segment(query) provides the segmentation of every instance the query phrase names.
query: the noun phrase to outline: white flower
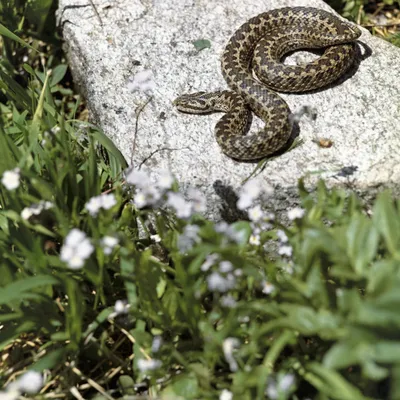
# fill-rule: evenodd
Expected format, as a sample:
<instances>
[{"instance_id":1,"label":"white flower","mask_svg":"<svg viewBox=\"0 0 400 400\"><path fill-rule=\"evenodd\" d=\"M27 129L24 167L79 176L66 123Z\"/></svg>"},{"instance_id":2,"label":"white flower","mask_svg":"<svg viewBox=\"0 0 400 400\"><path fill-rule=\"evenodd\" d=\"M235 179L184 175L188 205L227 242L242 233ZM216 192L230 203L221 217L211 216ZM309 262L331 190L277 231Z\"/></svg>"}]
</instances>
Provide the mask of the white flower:
<instances>
[{"instance_id":1,"label":"white flower","mask_svg":"<svg viewBox=\"0 0 400 400\"><path fill-rule=\"evenodd\" d=\"M195 243L199 242L200 240L198 233L200 229L197 225L186 225L181 235L179 235L177 244L178 248L181 252L185 252L191 249Z\"/></svg>"},{"instance_id":2,"label":"white flower","mask_svg":"<svg viewBox=\"0 0 400 400\"><path fill-rule=\"evenodd\" d=\"M250 179L241 187L237 204L238 209L242 210L246 209L252 205L254 201L263 193L265 193L269 195L273 193L272 187L262 182L258 179Z\"/></svg>"},{"instance_id":3,"label":"white flower","mask_svg":"<svg viewBox=\"0 0 400 400\"><path fill-rule=\"evenodd\" d=\"M284 392L288 392L295 382L295 376L292 374L284 374L278 381L278 385L280 390Z\"/></svg>"},{"instance_id":4,"label":"white flower","mask_svg":"<svg viewBox=\"0 0 400 400\"><path fill-rule=\"evenodd\" d=\"M22 210L21 215L21 216L24 220L28 220L30 218L34 215L38 215L44 210L50 209L53 205L51 202L47 201L40 201L39 203L35 203L30 206L31 207L26 207Z\"/></svg>"},{"instance_id":5,"label":"white flower","mask_svg":"<svg viewBox=\"0 0 400 400\"><path fill-rule=\"evenodd\" d=\"M20 392L16 387L15 389L15 385L11 384L10 384L6 391L0 391L0 400L16 400L21 397L20 396L21 393Z\"/></svg>"},{"instance_id":6,"label":"white flower","mask_svg":"<svg viewBox=\"0 0 400 400\"><path fill-rule=\"evenodd\" d=\"M204 196L202 192L196 189L192 188L191 187L188 191L188 195L189 199L192 204L192 207L194 211L200 213L205 211L206 209L206 201Z\"/></svg>"},{"instance_id":7,"label":"white flower","mask_svg":"<svg viewBox=\"0 0 400 400\"><path fill-rule=\"evenodd\" d=\"M155 370L161 367L162 363L160 360L154 359L146 360L148 359L140 359L137 361L137 365L140 371L143 372Z\"/></svg>"},{"instance_id":8,"label":"white flower","mask_svg":"<svg viewBox=\"0 0 400 400\"><path fill-rule=\"evenodd\" d=\"M86 238L86 234L78 229L74 228L75 229L72 229L66 237L65 240L65 244L68 246L73 247L77 246Z\"/></svg>"},{"instance_id":9,"label":"white flower","mask_svg":"<svg viewBox=\"0 0 400 400\"><path fill-rule=\"evenodd\" d=\"M260 235L256 235L252 234L249 239L249 243L252 245L260 245L261 241L260 243Z\"/></svg>"},{"instance_id":10,"label":"white flower","mask_svg":"<svg viewBox=\"0 0 400 400\"><path fill-rule=\"evenodd\" d=\"M148 185L150 181L150 178L148 173L142 170L136 170L132 168L126 172L126 176L125 178L127 183L134 185L140 188L144 187Z\"/></svg>"},{"instance_id":11,"label":"white flower","mask_svg":"<svg viewBox=\"0 0 400 400\"><path fill-rule=\"evenodd\" d=\"M153 353L157 353L159 351L163 341L161 336L157 335L158 336L154 336L152 343L151 350Z\"/></svg>"},{"instance_id":12,"label":"white flower","mask_svg":"<svg viewBox=\"0 0 400 400\"><path fill-rule=\"evenodd\" d=\"M295 382L295 376L292 374L279 374L277 379L270 377L267 384L266 391L265 391L269 398L272 400L283 398L287 398L287 394L291 391L291 389Z\"/></svg>"},{"instance_id":13,"label":"white flower","mask_svg":"<svg viewBox=\"0 0 400 400\"><path fill-rule=\"evenodd\" d=\"M159 175L158 184L159 188L164 189L170 189L174 182L174 177L169 170L161 170Z\"/></svg>"},{"instance_id":14,"label":"white flower","mask_svg":"<svg viewBox=\"0 0 400 400\"><path fill-rule=\"evenodd\" d=\"M215 232L225 234L227 238L237 243L238 244L243 244L246 239L247 235L247 233L245 229L238 230L224 221L223 221L216 224L215 224L214 228Z\"/></svg>"},{"instance_id":15,"label":"white flower","mask_svg":"<svg viewBox=\"0 0 400 400\"><path fill-rule=\"evenodd\" d=\"M61 248L60 256L61 260L67 263L69 267L73 269L77 269L83 267L86 259L88 259L94 250L94 248L90 241L86 236L85 233L77 229L72 229L67 236L63 245Z\"/></svg>"},{"instance_id":16,"label":"white flower","mask_svg":"<svg viewBox=\"0 0 400 400\"><path fill-rule=\"evenodd\" d=\"M111 194L105 194L101 195L102 199L102 208L107 210L110 209L117 204L117 202L114 194L110 193Z\"/></svg>"},{"instance_id":17,"label":"white flower","mask_svg":"<svg viewBox=\"0 0 400 400\"><path fill-rule=\"evenodd\" d=\"M174 209L178 218L188 218L191 216L192 212L192 207L190 203L186 201L182 195L178 193L170 192L168 193L167 204L169 205Z\"/></svg>"},{"instance_id":18,"label":"white flower","mask_svg":"<svg viewBox=\"0 0 400 400\"><path fill-rule=\"evenodd\" d=\"M229 294L227 295L222 296L220 300L221 306L228 308L232 308L236 307L236 301L232 295Z\"/></svg>"},{"instance_id":19,"label":"white flower","mask_svg":"<svg viewBox=\"0 0 400 400\"><path fill-rule=\"evenodd\" d=\"M133 91L137 90L145 92L150 91L152 91L156 86L154 80L153 72L150 70L144 70L140 72L139 72L132 78L130 80L127 85L128 90Z\"/></svg>"},{"instance_id":20,"label":"white flower","mask_svg":"<svg viewBox=\"0 0 400 400\"><path fill-rule=\"evenodd\" d=\"M43 385L43 379L42 375L38 372L34 371L28 371L18 378L16 385L20 392L24 392L30 394L34 394L38 393Z\"/></svg>"},{"instance_id":21,"label":"white flower","mask_svg":"<svg viewBox=\"0 0 400 400\"><path fill-rule=\"evenodd\" d=\"M266 391L266 393L268 397L268 399L274 400L278 399L279 393L278 394L278 389L275 381L271 379L267 386Z\"/></svg>"},{"instance_id":22,"label":"white flower","mask_svg":"<svg viewBox=\"0 0 400 400\"><path fill-rule=\"evenodd\" d=\"M93 216L97 215L102 206L101 197L99 196L95 196L97 197L92 197L85 205L86 210L88 210L89 214Z\"/></svg>"},{"instance_id":23,"label":"white flower","mask_svg":"<svg viewBox=\"0 0 400 400\"><path fill-rule=\"evenodd\" d=\"M232 271L233 267L232 263L229 261L221 261L219 264L219 268L220 272L225 273Z\"/></svg>"},{"instance_id":24,"label":"white flower","mask_svg":"<svg viewBox=\"0 0 400 400\"><path fill-rule=\"evenodd\" d=\"M156 243L162 242L161 241L161 236L160 238L159 234L153 234L155 235L150 235L151 240Z\"/></svg>"},{"instance_id":25,"label":"white flower","mask_svg":"<svg viewBox=\"0 0 400 400\"><path fill-rule=\"evenodd\" d=\"M219 399L220 400L232 400L233 398L233 394L229 390L225 389L221 392Z\"/></svg>"},{"instance_id":26,"label":"white flower","mask_svg":"<svg viewBox=\"0 0 400 400\"><path fill-rule=\"evenodd\" d=\"M285 272L291 275L292 273L293 275L294 269L293 264L289 264L284 266L283 265L282 270Z\"/></svg>"},{"instance_id":27,"label":"white flower","mask_svg":"<svg viewBox=\"0 0 400 400\"><path fill-rule=\"evenodd\" d=\"M19 168L15 168L15 169L3 172L1 183L5 186L7 190L14 190L19 187L20 183L20 170Z\"/></svg>"},{"instance_id":28,"label":"white flower","mask_svg":"<svg viewBox=\"0 0 400 400\"><path fill-rule=\"evenodd\" d=\"M283 245L279 247L278 252L279 254L284 256L291 257L292 255L293 250L291 246L289 245Z\"/></svg>"},{"instance_id":29,"label":"white flower","mask_svg":"<svg viewBox=\"0 0 400 400\"><path fill-rule=\"evenodd\" d=\"M276 234L278 238L281 242L286 243L288 240L288 238L286 234L283 230L277 230Z\"/></svg>"},{"instance_id":30,"label":"white flower","mask_svg":"<svg viewBox=\"0 0 400 400\"><path fill-rule=\"evenodd\" d=\"M248 215L250 220L256 222L261 220L264 216L264 214L262 210L260 205L256 205L248 210Z\"/></svg>"},{"instance_id":31,"label":"white flower","mask_svg":"<svg viewBox=\"0 0 400 400\"><path fill-rule=\"evenodd\" d=\"M231 371L233 372L237 371L238 367L238 365L236 361L233 356L233 351L238 347L240 343L238 339L229 337L224 340L223 345L223 351L225 358L229 365Z\"/></svg>"},{"instance_id":32,"label":"white flower","mask_svg":"<svg viewBox=\"0 0 400 400\"><path fill-rule=\"evenodd\" d=\"M234 271L234 275L238 277L242 276L243 275L243 271L241 269L237 269Z\"/></svg>"},{"instance_id":33,"label":"white flower","mask_svg":"<svg viewBox=\"0 0 400 400\"><path fill-rule=\"evenodd\" d=\"M115 302L114 309L114 310L117 315L127 313L130 307L130 306L126 301L122 300L118 300Z\"/></svg>"},{"instance_id":34,"label":"white flower","mask_svg":"<svg viewBox=\"0 0 400 400\"><path fill-rule=\"evenodd\" d=\"M219 257L219 255L215 254L210 254L208 255L207 255L205 260L203 264L201 266L201 271L205 272L209 270L209 268L215 264Z\"/></svg>"},{"instance_id":35,"label":"white flower","mask_svg":"<svg viewBox=\"0 0 400 400\"><path fill-rule=\"evenodd\" d=\"M269 295L267 294L271 294L275 289L275 286L271 283L267 281L263 281L262 284L263 289L262 290L263 293Z\"/></svg>"},{"instance_id":36,"label":"white flower","mask_svg":"<svg viewBox=\"0 0 400 400\"><path fill-rule=\"evenodd\" d=\"M209 290L213 291L217 291L222 293L227 291L235 286L236 281L234 275L230 274L229 274L225 277L220 274L217 272L212 272L207 278L207 283Z\"/></svg>"},{"instance_id":37,"label":"white flower","mask_svg":"<svg viewBox=\"0 0 400 400\"><path fill-rule=\"evenodd\" d=\"M107 255L111 254L111 253L113 249L119 242L120 241L116 238L111 236L104 236L101 241L101 245L103 248L104 253Z\"/></svg>"},{"instance_id":38,"label":"white flower","mask_svg":"<svg viewBox=\"0 0 400 400\"><path fill-rule=\"evenodd\" d=\"M161 197L161 193L156 187L147 185L149 186L138 189L134 197L133 201L137 208L141 209L147 206L155 205L160 199Z\"/></svg>"},{"instance_id":39,"label":"white flower","mask_svg":"<svg viewBox=\"0 0 400 400\"><path fill-rule=\"evenodd\" d=\"M289 210L287 214L289 219L293 221L293 220L297 219L301 219L304 215L305 214L305 210L299 207L296 207Z\"/></svg>"},{"instance_id":40,"label":"white flower","mask_svg":"<svg viewBox=\"0 0 400 400\"><path fill-rule=\"evenodd\" d=\"M146 197L144 193L140 191L138 191L135 195L133 201L136 207L140 209L146 206L147 202L147 201Z\"/></svg>"},{"instance_id":41,"label":"white flower","mask_svg":"<svg viewBox=\"0 0 400 400\"><path fill-rule=\"evenodd\" d=\"M117 203L114 194L102 194L104 195L95 196L90 199L86 204L85 207L88 211L90 215L95 216L97 215L101 208L107 210L113 207Z\"/></svg>"}]
</instances>

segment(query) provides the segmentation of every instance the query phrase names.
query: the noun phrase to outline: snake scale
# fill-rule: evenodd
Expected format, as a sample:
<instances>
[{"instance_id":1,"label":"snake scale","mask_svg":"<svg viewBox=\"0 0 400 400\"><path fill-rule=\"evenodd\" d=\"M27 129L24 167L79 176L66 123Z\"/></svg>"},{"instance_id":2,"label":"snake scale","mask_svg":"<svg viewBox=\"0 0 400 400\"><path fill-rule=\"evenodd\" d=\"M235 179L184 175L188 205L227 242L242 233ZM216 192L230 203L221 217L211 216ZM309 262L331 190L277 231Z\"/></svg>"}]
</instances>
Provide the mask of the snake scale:
<instances>
[{"instance_id":1,"label":"snake scale","mask_svg":"<svg viewBox=\"0 0 400 400\"><path fill-rule=\"evenodd\" d=\"M181 95L173 102L179 111L195 114L205 114L216 111L225 112L224 116L217 123L215 129L216 140L225 154L237 160L253 160L267 156L279 150L288 140L292 132L291 112L289 106L276 92L305 92L325 86L333 82L345 73L354 61L356 52L356 40L362 32L356 27L323 10L309 7L287 7L266 12L252 18L242 25L229 40L222 55L221 62L222 74L230 89L211 93L201 92ZM300 49L324 49L323 54L311 63L295 65L284 65L281 60L287 53ZM246 134L252 111L266 124L259 132ZM253 70L258 79L253 76Z\"/></svg>"}]
</instances>

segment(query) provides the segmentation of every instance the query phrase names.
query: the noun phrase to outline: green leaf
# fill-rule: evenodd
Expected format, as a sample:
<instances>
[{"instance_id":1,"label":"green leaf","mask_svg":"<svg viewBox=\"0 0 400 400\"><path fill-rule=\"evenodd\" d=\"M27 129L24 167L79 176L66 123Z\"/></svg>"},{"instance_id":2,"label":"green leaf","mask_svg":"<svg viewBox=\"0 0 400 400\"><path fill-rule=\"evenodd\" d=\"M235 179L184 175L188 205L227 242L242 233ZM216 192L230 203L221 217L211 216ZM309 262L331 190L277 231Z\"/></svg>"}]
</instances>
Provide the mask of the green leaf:
<instances>
[{"instance_id":1,"label":"green leaf","mask_svg":"<svg viewBox=\"0 0 400 400\"><path fill-rule=\"evenodd\" d=\"M51 285L55 285L59 284L59 280L52 276L48 275L38 275L38 276L21 279L14 282L3 288L0 288L0 304L7 304L15 300L25 300L23 299L28 298L33 294L29 292L43 286Z\"/></svg>"},{"instance_id":2,"label":"green leaf","mask_svg":"<svg viewBox=\"0 0 400 400\"><path fill-rule=\"evenodd\" d=\"M57 366L61 365L67 353L67 349L65 348L61 348L59 349L50 351L43 357L29 368L31 370L37 371L41 373L45 370L49 370Z\"/></svg>"},{"instance_id":3,"label":"green leaf","mask_svg":"<svg viewBox=\"0 0 400 400\"><path fill-rule=\"evenodd\" d=\"M355 214L347 228L346 236L347 242L347 253L355 271L357 274L364 275L368 272L370 262L374 259L377 250L379 238L379 234L373 223L364 216Z\"/></svg>"},{"instance_id":4,"label":"green leaf","mask_svg":"<svg viewBox=\"0 0 400 400\"><path fill-rule=\"evenodd\" d=\"M196 377L192 372L188 374L182 374L171 384L164 390L162 395L162 399L183 399L187 400L199 398L198 391L198 383Z\"/></svg>"},{"instance_id":5,"label":"green leaf","mask_svg":"<svg viewBox=\"0 0 400 400\"><path fill-rule=\"evenodd\" d=\"M319 391L328 395L330 399L341 400L367 400L356 387L352 385L337 372L326 367L316 362L306 364L306 370L309 372L305 375L305 379L315 386Z\"/></svg>"},{"instance_id":6,"label":"green leaf","mask_svg":"<svg viewBox=\"0 0 400 400\"><path fill-rule=\"evenodd\" d=\"M342 369L358 364L362 360L362 356L369 353L367 352L370 351L370 347L364 343L355 343L350 341L348 342L338 342L332 346L330 350L326 353L324 359L324 363L325 367L333 369ZM367 353L364 353L365 350Z\"/></svg>"},{"instance_id":7,"label":"green leaf","mask_svg":"<svg viewBox=\"0 0 400 400\"><path fill-rule=\"evenodd\" d=\"M52 71L51 77L50 80L50 87L52 87L59 83L64 77L68 67L66 64L59 64L61 65L57 65Z\"/></svg>"},{"instance_id":8,"label":"green leaf","mask_svg":"<svg viewBox=\"0 0 400 400\"><path fill-rule=\"evenodd\" d=\"M388 249L393 256L399 252L400 232L400 220L399 215L387 190L379 195L373 209L373 221L376 228L383 236Z\"/></svg>"},{"instance_id":9,"label":"green leaf","mask_svg":"<svg viewBox=\"0 0 400 400\"><path fill-rule=\"evenodd\" d=\"M106 150L110 159L110 163L116 163L112 169L113 175L112 177L115 178L119 176L121 170L128 168L128 164L124 157L120 151L110 139L102 132L98 130L92 131L92 137L100 143Z\"/></svg>"},{"instance_id":10,"label":"green leaf","mask_svg":"<svg viewBox=\"0 0 400 400\"><path fill-rule=\"evenodd\" d=\"M208 40L204 39L201 39L197 40L192 42L192 43L197 51L200 51L207 48L211 48L211 42Z\"/></svg>"},{"instance_id":11,"label":"green leaf","mask_svg":"<svg viewBox=\"0 0 400 400\"><path fill-rule=\"evenodd\" d=\"M48 15L51 11L51 7L54 2L51 0L37 0L28 2L27 1L26 16L30 23L38 26L38 31L42 31L45 25L48 20Z\"/></svg>"},{"instance_id":12,"label":"green leaf","mask_svg":"<svg viewBox=\"0 0 400 400\"><path fill-rule=\"evenodd\" d=\"M27 47L36 52L38 51L36 49L32 47L23 40L9 30L3 25L0 22L0 35L7 37L19 43L25 47Z\"/></svg>"}]
</instances>

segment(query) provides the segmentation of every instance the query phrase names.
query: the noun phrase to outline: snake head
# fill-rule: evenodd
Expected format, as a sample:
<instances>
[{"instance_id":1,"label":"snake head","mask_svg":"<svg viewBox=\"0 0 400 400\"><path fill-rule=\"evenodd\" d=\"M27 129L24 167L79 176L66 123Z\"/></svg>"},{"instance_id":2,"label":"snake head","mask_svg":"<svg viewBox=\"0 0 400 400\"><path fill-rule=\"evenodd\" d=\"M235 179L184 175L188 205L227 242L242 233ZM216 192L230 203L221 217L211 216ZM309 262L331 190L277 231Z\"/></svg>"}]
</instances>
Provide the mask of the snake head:
<instances>
[{"instance_id":1,"label":"snake head","mask_svg":"<svg viewBox=\"0 0 400 400\"><path fill-rule=\"evenodd\" d=\"M337 19L335 19L335 23L337 30L338 39L344 42L342 43L355 41L357 39L361 36L361 31L356 25L347 23L347 22L341 20Z\"/></svg>"},{"instance_id":2,"label":"snake head","mask_svg":"<svg viewBox=\"0 0 400 400\"><path fill-rule=\"evenodd\" d=\"M205 92L195 92L197 93L185 94L180 96L176 98L173 102L173 104L179 111L187 113L196 114L204 114L208 113L212 111L212 102L210 98L210 95Z\"/></svg>"}]
</instances>

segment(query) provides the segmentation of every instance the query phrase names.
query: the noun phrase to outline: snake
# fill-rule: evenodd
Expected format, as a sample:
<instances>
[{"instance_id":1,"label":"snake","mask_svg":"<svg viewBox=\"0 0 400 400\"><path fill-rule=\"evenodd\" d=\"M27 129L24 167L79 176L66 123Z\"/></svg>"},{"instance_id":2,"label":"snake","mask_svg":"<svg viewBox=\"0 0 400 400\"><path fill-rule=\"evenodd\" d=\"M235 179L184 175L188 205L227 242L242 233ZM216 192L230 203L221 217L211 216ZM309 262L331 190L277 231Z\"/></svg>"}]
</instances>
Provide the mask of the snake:
<instances>
[{"instance_id":1,"label":"snake","mask_svg":"<svg viewBox=\"0 0 400 400\"><path fill-rule=\"evenodd\" d=\"M360 28L324 10L310 7L285 7L264 12L250 19L241 26L237 30L229 40L222 54L221 61L222 74L230 90L221 90L213 92L199 92L180 95L172 102L179 112L194 114L208 114L212 112L225 113L215 126L215 134L216 140L223 152L228 156L239 161L260 159L274 154L288 142L293 128L293 115L287 103L277 92L298 93L319 89L336 81L346 73L356 59L356 41L361 35ZM295 65L286 65L283 61L286 54L302 49L320 49L321 55L312 62ZM264 122L264 127L257 132L249 133L249 127L251 123L252 112Z\"/></svg>"}]
</instances>

